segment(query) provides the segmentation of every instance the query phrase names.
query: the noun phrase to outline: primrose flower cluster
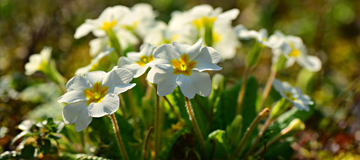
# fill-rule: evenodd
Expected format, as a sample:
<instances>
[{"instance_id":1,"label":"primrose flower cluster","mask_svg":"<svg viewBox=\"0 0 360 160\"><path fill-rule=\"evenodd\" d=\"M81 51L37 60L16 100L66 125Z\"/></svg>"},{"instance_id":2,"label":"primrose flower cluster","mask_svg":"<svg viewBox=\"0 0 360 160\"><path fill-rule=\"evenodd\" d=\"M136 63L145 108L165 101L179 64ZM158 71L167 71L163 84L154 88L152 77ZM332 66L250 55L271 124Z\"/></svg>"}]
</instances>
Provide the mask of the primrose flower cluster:
<instances>
[{"instance_id":1,"label":"primrose flower cluster","mask_svg":"<svg viewBox=\"0 0 360 160\"><path fill-rule=\"evenodd\" d=\"M277 30L269 37L266 28L258 31L248 29L243 25L232 26L232 22L237 18L240 13L239 9L233 9L223 12L221 8L214 8L209 5L200 5L186 11L174 11L168 24L156 20L157 14L149 4L137 4L131 8L119 5L106 8L97 19L88 19L75 30L74 38L78 39L92 33L96 38L89 42L90 50L89 55L93 58L89 65L80 68L75 72L75 76L68 81L63 95L57 101L65 104L62 114L65 124L75 123L75 127L78 132L87 128L92 119L108 115L112 118L113 126L117 125L114 113L120 108L122 99L120 95L138 85L138 81L134 82L135 78L148 82L146 92L150 92L153 85L156 89L157 103L162 96L171 105L166 96L172 94L177 87L184 96L188 113L196 134L199 138L206 158L207 153L205 143L195 118L190 100L195 98L196 94L203 97L216 98L208 102L215 102L221 98L220 94L210 93L214 91L209 71L218 71L222 69L221 64L225 61L233 59L238 53L242 41L254 40L254 44L246 58L242 86L239 92L236 115L241 116L241 108L246 86L247 77L251 69L255 67L264 47L269 47L273 54L272 61L271 74L263 92L260 109L264 106L271 86L283 97L274 106L267 124L271 124L276 118L287 110L292 105L300 111L309 111L314 102L297 87L293 87L287 82L282 82L275 78L277 72L281 72L295 63L309 71L314 72L321 70L321 62L318 57L309 55L305 46L300 37L286 35ZM45 69L49 64L51 49L45 47L41 53L32 56L29 63L25 66L26 74L30 75L37 71L49 72ZM239 158L242 145L248 137L244 136L239 146L233 146L238 152L233 153L232 159ZM127 160L127 154L123 147L121 139L117 136L118 144L121 150L123 158ZM158 114L155 116L155 140L158 135ZM248 152L256 148L258 139L249 143L253 143ZM264 116L272 107L263 110L258 116ZM131 93L127 92L129 101L132 101ZM118 128L114 127L115 133L119 133ZM154 112L158 113L158 103ZM155 148L155 156L159 154ZM264 125L264 132L268 125ZM259 133L259 138L261 137L263 132ZM210 104L213 108L216 104ZM247 131L251 131L251 125ZM223 77L220 81L225 81Z\"/></svg>"}]
</instances>

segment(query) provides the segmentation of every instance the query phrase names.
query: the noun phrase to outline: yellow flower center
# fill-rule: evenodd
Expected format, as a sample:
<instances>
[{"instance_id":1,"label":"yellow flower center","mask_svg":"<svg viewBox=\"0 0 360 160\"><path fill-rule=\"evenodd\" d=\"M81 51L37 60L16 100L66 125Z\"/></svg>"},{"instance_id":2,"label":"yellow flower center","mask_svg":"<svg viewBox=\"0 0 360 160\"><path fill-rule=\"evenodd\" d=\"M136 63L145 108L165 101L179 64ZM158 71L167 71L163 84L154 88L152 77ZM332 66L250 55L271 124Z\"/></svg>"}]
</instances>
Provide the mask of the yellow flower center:
<instances>
[{"instance_id":1,"label":"yellow flower center","mask_svg":"<svg viewBox=\"0 0 360 160\"><path fill-rule=\"evenodd\" d=\"M154 56L152 55L149 57L145 56L147 55L143 55L140 57L140 61L135 62L142 67L146 65L148 63L154 60Z\"/></svg>"},{"instance_id":2,"label":"yellow flower center","mask_svg":"<svg viewBox=\"0 0 360 160\"><path fill-rule=\"evenodd\" d=\"M85 96L87 99L86 104L89 105L94 102L94 103L98 103L102 101L106 94L109 87L105 86L101 86L103 85L99 82L96 82L93 86L93 88L89 88L84 90L83 92Z\"/></svg>"},{"instance_id":3,"label":"yellow flower center","mask_svg":"<svg viewBox=\"0 0 360 160\"><path fill-rule=\"evenodd\" d=\"M173 70L173 74L182 74L186 76L190 76L192 73L192 69L196 66L197 62L195 61L190 61L189 56L187 54L183 54L180 59L180 60L175 59L171 60L171 63L174 68Z\"/></svg>"},{"instance_id":4,"label":"yellow flower center","mask_svg":"<svg viewBox=\"0 0 360 160\"><path fill-rule=\"evenodd\" d=\"M289 54L290 57L296 57L300 55L302 53L297 49L295 49L293 43L289 43L292 49L292 50Z\"/></svg>"},{"instance_id":5,"label":"yellow flower center","mask_svg":"<svg viewBox=\"0 0 360 160\"><path fill-rule=\"evenodd\" d=\"M211 28L213 24L216 19L216 17L207 17L203 16L203 17L193 20L192 23L198 30L203 27L207 26L211 26Z\"/></svg>"},{"instance_id":6,"label":"yellow flower center","mask_svg":"<svg viewBox=\"0 0 360 160\"><path fill-rule=\"evenodd\" d=\"M213 32L212 34L214 35L212 35L213 39L213 43L217 43L220 42L222 37L221 36L221 35L214 31Z\"/></svg>"},{"instance_id":7,"label":"yellow flower center","mask_svg":"<svg viewBox=\"0 0 360 160\"><path fill-rule=\"evenodd\" d=\"M116 25L117 21L115 20L114 20L110 22L105 21L104 23L103 21L103 24L100 28L106 31L111 29Z\"/></svg>"}]
</instances>

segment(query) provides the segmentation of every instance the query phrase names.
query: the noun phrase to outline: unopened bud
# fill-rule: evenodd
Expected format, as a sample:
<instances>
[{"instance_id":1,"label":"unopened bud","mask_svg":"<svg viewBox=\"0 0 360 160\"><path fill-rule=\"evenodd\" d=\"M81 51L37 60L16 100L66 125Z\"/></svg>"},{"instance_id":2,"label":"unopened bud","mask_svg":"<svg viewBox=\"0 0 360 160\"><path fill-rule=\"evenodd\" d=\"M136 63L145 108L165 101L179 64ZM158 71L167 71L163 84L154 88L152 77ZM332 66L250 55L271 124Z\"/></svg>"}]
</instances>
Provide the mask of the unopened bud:
<instances>
[{"instance_id":1,"label":"unopened bud","mask_svg":"<svg viewBox=\"0 0 360 160\"><path fill-rule=\"evenodd\" d=\"M288 126L284 129L281 132L282 135L289 133L291 131L300 131L305 129L305 125L300 119L296 118L297 119L292 120Z\"/></svg>"}]
</instances>

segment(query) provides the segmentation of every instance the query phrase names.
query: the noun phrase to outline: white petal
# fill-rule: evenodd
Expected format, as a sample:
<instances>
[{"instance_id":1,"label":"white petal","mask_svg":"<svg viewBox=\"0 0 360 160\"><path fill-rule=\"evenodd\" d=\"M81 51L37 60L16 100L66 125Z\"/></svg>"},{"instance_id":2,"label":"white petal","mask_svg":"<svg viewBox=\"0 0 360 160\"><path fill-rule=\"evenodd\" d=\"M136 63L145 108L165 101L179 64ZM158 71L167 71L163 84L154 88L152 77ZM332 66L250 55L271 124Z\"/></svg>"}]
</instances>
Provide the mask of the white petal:
<instances>
[{"instance_id":1,"label":"white petal","mask_svg":"<svg viewBox=\"0 0 360 160\"><path fill-rule=\"evenodd\" d=\"M88 107L85 102L75 102L77 103L72 103L67 105L63 108L62 115L64 122L67 124L75 123L78 119L82 111L84 110L88 111Z\"/></svg>"},{"instance_id":2,"label":"white petal","mask_svg":"<svg viewBox=\"0 0 360 160\"><path fill-rule=\"evenodd\" d=\"M175 50L180 56L186 53L187 53L187 51L190 46L186 44L182 43L174 42L171 44L173 45Z\"/></svg>"},{"instance_id":3,"label":"white petal","mask_svg":"<svg viewBox=\"0 0 360 160\"><path fill-rule=\"evenodd\" d=\"M167 77L172 76L171 65L158 64L160 65L153 66L149 72L148 72L147 76L147 80L152 83L158 84L166 79Z\"/></svg>"},{"instance_id":4,"label":"white petal","mask_svg":"<svg viewBox=\"0 0 360 160\"><path fill-rule=\"evenodd\" d=\"M258 39L259 39L260 36L259 33L253 30L249 30L245 27L242 25L237 25L234 29L235 32L240 39L245 39L245 40L253 38Z\"/></svg>"},{"instance_id":5,"label":"white petal","mask_svg":"<svg viewBox=\"0 0 360 160\"><path fill-rule=\"evenodd\" d=\"M101 102L97 103L91 103L91 105L89 107L89 112L92 118L93 117L101 117L105 115L109 115L112 114L118 110L120 101L118 95L114 94L107 94Z\"/></svg>"},{"instance_id":6,"label":"white petal","mask_svg":"<svg viewBox=\"0 0 360 160\"><path fill-rule=\"evenodd\" d=\"M265 43L264 41L264 45L265 45L270 48L275 49L275 48L279 48L280 46L284 41L284 37L279 34L274 33L276 34L271 35Z\"/></svg>"},{"instance_id":7,"label":"white petal","mask_svg":"<svg viewBox=\"0 0 360 160\"><path fill-rule=\"evenodd\" d=\"M206 97L210 95L212 87L211 80L209 74L205 72L201 72L193 71L193 73L189 76L187 76L180 74L177 79L176 82L179 86L183 94L188 98L194 98L194 97L196 93L204 97Z\"/></svg>"},{"instance_id":8,"label":"white petal","mask_svg":"<svg viewBox=\"0 0 360 160\"><path fill-rule=\"evenodd\" d=\"M202 38L200 38L195 44L189 47L188 47L186 52L189 57L190 62L191 61L195 59L200 53L200 51L202 44Z\"/></svg>"},{"instance_id":9,"label":"white petal","mask_svg":"<svg viewBox=\"0 0 360 160\"><path fill-rule=\"evenodd\" d=\"M90 48L90 55L93 57L103 49L107 44L107 39L105 38L98 38L94 39L89 42Z\"/></svg>"},{"instance_id":10,"label":"white petal","mask_svg":"<svg viewBox=\"0 0 360 160\"><path fill-rule=\"evenodd\" d=\"M61 96L58 100L58 102L72 103L82 101L86 101L86 98L83 92L83 90L73 90L71 91L70 91Z\"/></svg>"},{"instance_id":11,"label":"white petal","mask_svg":"<svg viewBox=\"0 0 360 160\"><path fill-rule=\"evenodd\" d=\"M150 57L152 54L153 56L153 50L156 48L154 47L150 44L149 43L145 43L143 44L142 44L140 48L140 52L144 55L147 55L145 56Z\"/></svg>"},{"instance_id":12,"label":"white petal","mask_svg":"<svg viewBox=\"0 0 360 160\"><path fill-rule=\"evenodd\" d=\"M233 9L229 10L223 13L218 16L218 19L225 20L232 20L236 19L240 12L238 9Z\"/></svg>"},{"instance_id":13,"label":"white petal","mask_svg":"<svg viewBox=\"0 0 360 160\"><path fill-rule=\"evenodd\" d=\"M94 26L90 24L86 23L85 23L81 25L76 29L76 31L74 37L76 39L78 39L86 35L95 28L94 27Z\"/></svg>"},{"instance_id":14,"label":"white petal","mask_svg":"<svg viewBox=\"0 0 360 160\"><path fill-rule=\"evenodd\" d=\"M67 90L67 91L80 90L85 90L87 88L91 88L91 85L88 79L87 79L83 76L76 76L72 78L67 82L66 86Z\"/></svg>"},{"instance_id":15,"label":"white petal","mask_svg":"<svg viewBox=\"0 0 360 160\"><path fill-rule=\"evenodd\" d=\"M110 87L117 85L120 85L127 84L133 79L133 75L132 72L126 69L122 68L116 68L107 73L102 82L103 85Z\"/></svg>"},{"instance_id":16,"label":"white petal","mask_svg":"<svg viewBox=\"0 0 360 160\"><path fill-rule=\"evenodd\" d=\"M97 82L102 82L106 74L106 72L102 71L92 71L94 72L90 72L85 75L85 77L89 80L92 85L96 83Z\"/></svg>"},{"instance_id":17,"label":"white petal","mask_svg":"<svg viewBox=\"0 0 360 160\"><path fill-rule=\"evenodd\" d=\"M304 110L309 111L309 107L300 101L295 100L293 103L293 104L297 109L301 111L302 110Z\"/></svg>"},{"instance_id":18,"label":"white petal","mask_svg":"<svg viewBox=\"0 0 360 160\"><path fill-rule=\"evenodd\" d=\"M75 123L75 127L77 132L79 132L83 130L91 123L92 119L92 118L89 113L88 109L84 109L80 114L76 122Z\"/></svg>"},{"instance_id":19,"label":"white petal","mask_svg":"<svg viewBox=\"0 0 360 160\"><path fill-rule=\"evenodd\" d=\"M281 50L283 54L284 54L288 57L290 56L287 56L288 54L292 52L293 48L286 42L285 42L281 44L280 47Z\"/></svg>"},{"instance_id":20,"label":"white petal","mask_svg":"<svg viewBox=\"0 0 360 160\"><path fill-rule=\"evenodd\" d=\"M222 59L221 55L216 50L211 47L203 47L201 50L200 54L196 57L195 61L199 63L211 63L215 64L219 63Z\"/></svg>"},{"instance_id":21,"label":"white petal","mask_svg":"<svg viewBox=\"0 0 360 160\"><path fill-rule=\"evenodd\" d=\"M295 49L299 49L300 48L304 45L302 39L299 37L289 35L287 36L286 37L286 41L291 42L293 45Z\"/></svg>"},{"instance_id":22,"label":"white petal","mask_svg":"<svg viewBox=\"0 0 360 160\"><path fill-rule=\"evenodd\" d=\"M136 83L132 83L130 84L116 85L108 89L108 93L113 93L117 95L126 91L134 87L135 87Z\"/></svg>"},{"instance_id":23,"label":"white petal","mask_svg":"<svg viewBox=\"0 0 360 160\"><path fill-rule=\"evenodd\" d=\"M18 128L21 130L26 131L30 130L33 124L36 124L31 120L25 120L21 122L22 123L18 125Z\"/></svg>"},{"instance_id":24,"label":"white petal","mask_svg":"<svg viewBox=\"0 0 360 160\"><path fill-rule=\"evenodd\" d=\"M129 52L128 54L127 52L127 57L120 57L123 58L127 58L134 62L139 61L141 56L144 55L138 52Z\"/></svg>"},{"instance_id":25,"label":"white petal","mask_svg":"<svg viewBox=\"0 0 360 160\"><path fill-rule=\"evenodd\" d=\"M260 29L258 33L259 33L261 39L258 39L258 41L263 41L264 37L266 40L268 37L268 33L266 29L265 28L261 28L263 29Z\"/></svg>"},{"instance_id":26,"label":"white petal","mask_svg":"<svg viewBox=\"0 0 360 160\"><path fill-rule=\"evenodd\" d=\"M279 80L275 78L273 81L273 83L272 83L275 90L277 90L279 92L284 92L285 89L284 88L280 80Z\"/></svg>"},{"instance_id":27,"label":"white petal","mask_svg":"<svg viewBox=\"0 0 360 160\"><path fill-rule=\"evenodd\" d=\"M176 52L174 47L173 46L168 44L163 44L165 45L162 45L158 47L154 50L154 58L157 59L161 59L170 60L168 61L175 59L180 59L180 57L179 53Z\"/></svg>"},{"instance_id":28,"label":"white petal","mask_svg":"<svg viewBox=\"0 0 360 160\"><path fill-rule=\"evenodd\" d=\"M299 61L300 60L299 58L298 63L310 71L317 72L320 70L321 70L322 66L321 60L318 57L314 56L306 56L306 57L303 62Z\"/></svg>"},{"instance_id":29,"label":"white petal","mask_svg":"<svg viewBox=\"0 0 360 160\"><path fill-rule=\"evenodd\" d=\"M215 70L213 71L221 70L222 68L215 64L209 63L197 63L194 69L193 67L193 70L198 70L196 71L202 72L208 70Z\"/></svg>"},{"instance_id":30,"label":"white petal","mask_svg":"<svg viewBox=\"0 0 360 160\"><path fill-rule=\"evenodd\" d=\"M179 75L174 75L171 73L167 73L169 74L155 74L154 77L155 79L160 78L158 79L163 79L163 81L159 82L157 86L157 94L160 96L165 96L172 93L173 91L177 86L176 80L178 76Z\"/></svg>"}]
</instances>

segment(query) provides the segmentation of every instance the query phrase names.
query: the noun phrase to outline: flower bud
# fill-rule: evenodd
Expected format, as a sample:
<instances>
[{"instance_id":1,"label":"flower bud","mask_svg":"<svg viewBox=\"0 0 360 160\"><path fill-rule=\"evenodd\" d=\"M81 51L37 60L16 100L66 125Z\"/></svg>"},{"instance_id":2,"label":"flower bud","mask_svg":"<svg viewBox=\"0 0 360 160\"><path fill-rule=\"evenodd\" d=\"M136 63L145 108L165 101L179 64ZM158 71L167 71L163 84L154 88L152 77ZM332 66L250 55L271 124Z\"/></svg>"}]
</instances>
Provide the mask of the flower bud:
<instances>
[{"instance_id":1,"label":"flower bud","mask_svg":"<svg viewBox=\"0 0 360 160\"><path fill-rule=\"evenodd\" d=\"M300 119L296 118L297 119L292 120L288 126L284 129L281 132L282 135L289 133L291 131L300 131L305 129L305 125Z\"/></svg>"}]
</instances>

